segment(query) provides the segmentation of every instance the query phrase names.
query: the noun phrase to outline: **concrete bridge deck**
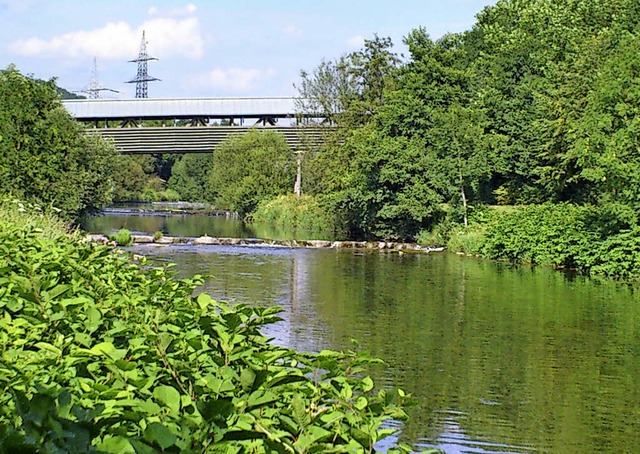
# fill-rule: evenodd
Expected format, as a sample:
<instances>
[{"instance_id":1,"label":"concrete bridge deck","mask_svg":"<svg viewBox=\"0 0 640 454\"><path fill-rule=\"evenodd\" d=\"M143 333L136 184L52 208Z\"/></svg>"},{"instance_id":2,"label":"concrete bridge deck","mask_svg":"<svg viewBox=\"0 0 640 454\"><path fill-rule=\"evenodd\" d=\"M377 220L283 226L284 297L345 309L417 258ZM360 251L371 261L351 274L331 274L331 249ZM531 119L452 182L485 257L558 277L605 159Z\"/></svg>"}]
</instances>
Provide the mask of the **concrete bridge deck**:
<instances>
[{"instance_id":1,"label":"concrete bridge deck","mask_svg":"<svg viewBox=\"0 0 640 454\"><path fill-rule=\"evenodd\" d=\"M296 107L296 98L288 97L265 97L263 98L200 98L168 99L120 99L116 100L98 99L66 100L62 101L63 105L73 117L80 121L87 122L112 122L114 126L117 121L127 122L149 120L230 120L236 124L242 124L245 119L251 119L255 122L267 119L273 124L279 119L289 118L314 117L318 116L299 113Z\"/></svg>"}]
</instances>

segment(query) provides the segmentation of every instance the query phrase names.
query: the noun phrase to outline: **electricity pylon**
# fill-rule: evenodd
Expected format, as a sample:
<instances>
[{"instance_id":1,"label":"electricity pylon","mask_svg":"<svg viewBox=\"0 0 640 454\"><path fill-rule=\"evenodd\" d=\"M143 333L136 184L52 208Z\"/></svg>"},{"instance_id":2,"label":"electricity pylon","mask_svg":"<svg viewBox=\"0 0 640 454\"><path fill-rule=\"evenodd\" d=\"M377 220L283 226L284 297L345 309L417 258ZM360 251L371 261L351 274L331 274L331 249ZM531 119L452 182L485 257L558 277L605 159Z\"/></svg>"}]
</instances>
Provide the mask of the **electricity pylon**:
<instances>
[{"instance_id":1,"label":"electricity pylon","mask_svg":"<svg viewBox=\"0 0 640 454\"><path fill-rule=\"evenodd\" d=\"M82 93L86 93L90 99L100 99L100 92L104 91L108 91L116 93L120 93L117 90L101 87L98 76L97 60L94 56L94 63L93 70L90 82L88 86L85 90L82 90Z\"/></svg>"},{"instance_id":2,"label":"electricity pylon","mask_svg":"<svg viewBox=\"0 0 640 454\"><path fill-rule=\"evenodd\" d=\"M136 83L136 94L135 98L148 98L148 82L161 80L153 77L148 74L147 62L151 60L157 60L157 58L150 57L147 53L147 43L145 37L145 32L143 31L141 44L139 54L137 58L128 62L133 62L138 64L137 76L126 83Z\"/></svg>"}]
</instances>

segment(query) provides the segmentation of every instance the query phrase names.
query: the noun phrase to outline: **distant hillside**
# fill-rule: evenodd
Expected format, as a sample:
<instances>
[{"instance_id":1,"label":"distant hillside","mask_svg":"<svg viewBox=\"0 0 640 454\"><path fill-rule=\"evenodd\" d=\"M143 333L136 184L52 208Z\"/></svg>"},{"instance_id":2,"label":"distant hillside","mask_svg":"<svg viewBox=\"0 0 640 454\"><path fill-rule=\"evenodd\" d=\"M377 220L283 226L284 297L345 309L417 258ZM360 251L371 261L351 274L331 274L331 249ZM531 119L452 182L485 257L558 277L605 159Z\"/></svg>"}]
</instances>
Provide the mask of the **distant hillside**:
<instances>
[{"instance_id":1,"label":"distant hillside","mask_svg":"<svg viewBox=\"0 0 640 454\"><path fill-rule=\"evenodd\" d=\"M57 86L56 90L62 99L86 99L86 96L79 95L71 92L61 87Z\"/></svg>"}]
</instances>

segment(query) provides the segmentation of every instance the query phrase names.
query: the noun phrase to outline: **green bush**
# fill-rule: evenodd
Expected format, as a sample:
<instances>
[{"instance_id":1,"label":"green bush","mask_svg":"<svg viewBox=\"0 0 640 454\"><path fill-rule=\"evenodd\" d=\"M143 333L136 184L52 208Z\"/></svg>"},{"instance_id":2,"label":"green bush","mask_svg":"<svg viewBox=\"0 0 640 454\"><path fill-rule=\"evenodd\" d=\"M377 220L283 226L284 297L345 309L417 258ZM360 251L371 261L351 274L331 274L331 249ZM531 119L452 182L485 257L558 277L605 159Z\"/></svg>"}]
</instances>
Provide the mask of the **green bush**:
<instances>
[{"instance_id":1,"label":"green bush","mask_svg":"<svg viewBox=\"0 0 640 454\"><path fill-rule=\"evenodd\" d=\"M326 208L322 207L317 198L310 196L304 196L298 197L292 194L279 196L273 199L260 203L250 218L254 223L265 224L280 228L300 230L325 232L334 230L334 224L332 216L327 212Z\"/></svg>"},{"instance_id":2,"label":"green bush","mask_svg":"<svg viewBox=\"0 0 640 454\"><path fill-rule=\"evenodd\" d=\"M482 253L490 258L537 264L553 265L559 267L576 267L585 250L597 243L598 237L594 232L589 230L588 220L591 213L590 208L566 204L544 204L528 206L513 212L506 212L499 215L487 225L486 237Z\"/></svg>"},{"instance_id":3,"label":"green bush","mask_svg":"<svg viewBox=\"0 0 640 454\"><path fill-rule=\"evenodd\" d=\"M478 254L484 243L484 233L486 224L498 214L497 207L490 207L483 205L470 205L468 220L469 225L465 227L463 223L463 212L459 209L455 209L447 205L441 207L444 214L438 222L429 230L424 230L419 233L416 238L416 242L420 244L445 246L450 250L456 252L464 252L472 254Z\"/></svg>"},{"instance_id":4,"label":"green bush","mask_svg":"<svg viewBox=\"0 0 640 454\"><path fill-rule=\"evenodd\" d=\"M128 230L123 228L117 232L109 236L109 239L116 242L120 246L128 246L132 244L132 239L131 232Z\"/></svg>"},{"instance_id":5,"label":"green bush","mask_svg":"<svg viewBox=\"0 0 640 454\"><path fill-rule=\"evenodd\" d=\"M208 181L208 174L212 167L213 153L205 154L186 154L176 161L171 171L171 176L168 182L169 188L180 194L180 199L186 201L202 201L210 202L215 199L216 194L211 191L211 187Z\"/></svg>"},{"instance_id":6,"label":"green bush","mask_svg":"<svg viewBox=\"0 0 640 454\"><path fill-rule=\"evenodd\" d=\"M376 391L364 367L377 361L363 353L323 351L318 354L305 354L271 344L260 332L264 325L279 320L276 308L233 307L213 300L208 294L193 295L201 279L178 280L166 269L148 267L143 259L139 265L114 249L63 236L52 240L34 227L1 223L0 232L0 283L0 332L2 360L0 368L0 414L0 452L292 452L373 452L375 443L395 431L380 426L388 418L404 418L404 412L391 401L403 402L404 392ZM410 448L402 445L395 451L410 452Z\"/></svg>"},{"instance_id":7,"label":"green bush","mask_svg":"<svg viewBox=\"0 0 640 454\"><path fill-rule=\"evenodd\" d=\"M81 214L105 207L111 203L114 191L113 176L118 154L114 146L96 135L88 136L84 134L82 128L63 107L58 96L54 80L43 82L23 75L12 66L5 70L0 70L0 176L0 193L10 192L20 199L43 206L52 205L59 209L62 215L69 219L77 219Z\"/></svg>"},{"instance_id":8,"label":"green bush","mask_svg":"<svg viewBox=\"0 0 640 454\"><path fill-rule=\"evenodd\" d=\"M640 276L640 227L635 227L632 229L623 231L608 237L592 245L592 247L585 250L578 260L578 264L581 268L589 270L593 274L624 278L625 279L638 279Z\"/></svg>"},{"instance_id":9,"label":"green bush","mask_svg":"<svg viewBox=\"0 0 640 454\"><path fill-rule=\"evenodd\" d=\"M22 226L26 229L33 229L39 231L44 237L54 239L77 233L72 231L67 223L54 213L44 210L38 206L14 198L8 196L0 196L0 229L16 225Z\"/></svg>"},{"instance_id":10,"label":"green bush","mask_svg":"<svg viewBox=\"0 0 640 454\"><path fill-rule=\"evenodd\" d=\"M153 235L154 241L158 241L159 240L163 237L163 232L159 231L155 231Z\"/></svg>"},{"instance_id":11,"label":"green bush","mask_svg":"<svg viewBox=\"0 0 640 454\"><path fill-rule=\"evenodd\" d=\"M468 254L479 255L483 248L486 240L485 237L486 227L481 224L472 224L467 227L459 226L450 233L448 241L446 243L447 249L454 252L463 252Z\"/></svg>"}]
</instances>

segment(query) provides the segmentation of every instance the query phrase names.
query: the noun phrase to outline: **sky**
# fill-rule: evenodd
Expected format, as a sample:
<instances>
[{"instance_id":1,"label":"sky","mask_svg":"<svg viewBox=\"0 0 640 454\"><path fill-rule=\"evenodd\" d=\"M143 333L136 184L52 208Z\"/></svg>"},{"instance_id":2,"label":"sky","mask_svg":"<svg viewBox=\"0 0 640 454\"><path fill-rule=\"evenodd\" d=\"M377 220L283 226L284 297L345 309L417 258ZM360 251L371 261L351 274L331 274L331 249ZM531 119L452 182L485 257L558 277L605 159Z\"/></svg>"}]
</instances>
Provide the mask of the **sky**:
<instances>
[{"instance_id":1,"label":"sky","mask_svg":"<svg viewBox=\"0 0 640 454\"><path fill-rule=\"evenodd\" d=\"M137 58L144 30L149 56L159 59L148 62L148 74L162 80L148 84L149 98L222 97L264 97L295 96L301 70L312 71L323 59L331 60L361 48L365 40L378 36L391 38L398 53L407 53L401 41L411 30L423 26L434 40L449 32L460 32L470 29L475 22L475 15L487 6L495 4L496 0L196 0L189 1L142 0L0 0L0 68L14 64L24 74L47 80L56 77L59 86L74 92L86 91L92 79L95 60L99 85L119 92L102 91L102 98L134 98L136 84L126 84L137 74L137 64L128 61Z\"/></svg>"}]
</instances>

